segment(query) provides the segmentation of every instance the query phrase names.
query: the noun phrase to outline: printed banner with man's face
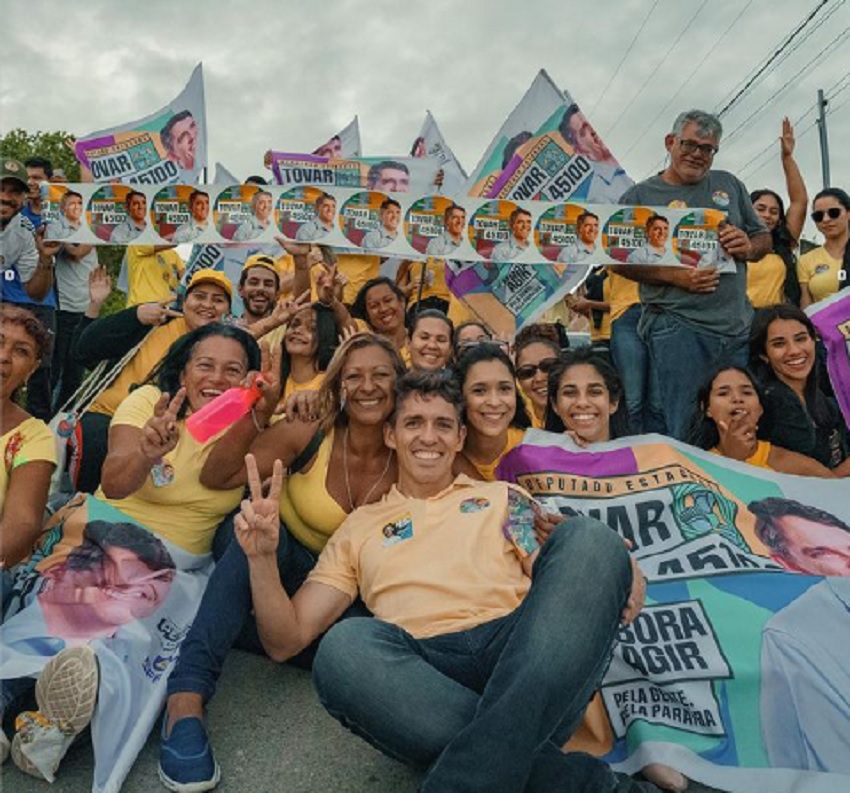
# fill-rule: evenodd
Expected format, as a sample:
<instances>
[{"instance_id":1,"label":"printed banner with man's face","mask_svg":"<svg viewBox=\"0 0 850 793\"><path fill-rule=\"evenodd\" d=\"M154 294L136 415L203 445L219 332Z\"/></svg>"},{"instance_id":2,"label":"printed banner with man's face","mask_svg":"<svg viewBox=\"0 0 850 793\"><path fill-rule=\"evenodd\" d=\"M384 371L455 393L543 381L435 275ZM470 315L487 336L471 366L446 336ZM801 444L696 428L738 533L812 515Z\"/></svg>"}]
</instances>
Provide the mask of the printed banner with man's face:
<instances>
[{"instance_id":1,"label":"printed banner with man's face","mask_svg":"<svg viewBox=\"0 0 850 793\"><path fill-rule=\"evenodd\" d=\"M199 182L207 163L207 134L202 67L199 63L182 92L164 108L142 119L80 137L75 144L75 152L81 166L82 180L100 183L112 183L156 185Z\"/></svg>"},{"instance_id":2,"label":"printed banner with man's face","mask_svg":"<svg viewBox=\"0 0 850 793\"><path fill-rule=\"evenodd\" d=\"M593 744L570 745L603 757L619 770L633 773L650 763L667 763L694 780L728 791L786 793L832 793L850 786L850 501L841 482L781 475L734 461L656 435L579 448L566 436L534 430L499 465L497 476L525 487L548 512L596 517L629 541L649 583L645 609L630 626L621 628L611 664L587 718L603 724Z\"/></svg>"},{"instance_id":3,"label":"printed banner with man's face","mask_svg":"<svg viewBox=\"0 0 850 793\"><path fill-rule=\"evenodd\" d=\"M845 289L822 301L817 302L807 309L807 313L816 327L827 350L827 368L832 387L846 424L850 427L850 289Z\"/></svg>"},{"instance_id":4,"label":"printed banner with man's face","mask_svg":"<svg viewBox=\"0 0 850 793\"><path fill-rule=\"evenodd\" d=\"M354 162L352 182L369 175L366 188L316 184L297 186L258 185L254 183L198 185L48 184L45 198L46 238L86 244L134 244L256 242L273 243L278 235L298 242L315 242L359 252L416 259L432 256L488 265L480 274L488 282L496 265L510 264L557 265L643 263L650 255L654 264L693 266L715 264L720 257L716 231L725 217L720 211L573 202L521 201L452 196L413 190L416 166L425 166L431 178L436 172L436 160L409 158L410 167L378 169ZM338 177L337 164L344 166L352 161L340 160L326 165Z\"/></svg>"},{"instance_id":5,"label":"printed banner with man's face","mask_svg":"<svg viewBox=\"0 0 850 793\"><path fill-rule=\"evenodd\" d=\"M6 618L0 629L0 681L37 676L49 660L65 648L89 644L96 654L99 671L98 700L91 728L95 762L92 784L93 793L117 793L156 722L165 700L167 680L196 612L212 567L209 555L193 555L154 534L112 506L80 493L51 519L33 556L10 572Z\"/></svg>"}]
</instances>

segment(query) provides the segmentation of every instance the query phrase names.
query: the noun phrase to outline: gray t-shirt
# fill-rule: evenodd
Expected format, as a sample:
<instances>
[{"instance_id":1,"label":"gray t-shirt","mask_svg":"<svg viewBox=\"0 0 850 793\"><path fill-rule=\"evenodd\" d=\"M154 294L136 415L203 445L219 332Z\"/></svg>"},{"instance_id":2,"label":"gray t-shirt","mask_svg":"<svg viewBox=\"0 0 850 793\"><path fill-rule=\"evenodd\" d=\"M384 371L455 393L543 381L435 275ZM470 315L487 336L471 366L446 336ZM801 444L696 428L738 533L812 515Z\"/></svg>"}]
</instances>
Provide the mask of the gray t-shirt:
<instances>
[{"instance_id":1,"label":"gray t-shirt","mask_svg":"<svg viewBox=\"0 0 850 793\"><path fill-rule=\"evenodd\" d=\"M737 262L736 273L721 274L717 289L712 294L695 294L671 285L658 286L640 283L640 299L644 309L641 329L648 327L657 312L667 312L699 331L732 337L746 336L749 332L753 311L746 294L746 262ZM620 204L634 205L714 208L728 213L728 221L752 236L766 230L753 208L744 184L730 173L723 171L709 171L702 181L693 185L669 185L656 175L628 189L620 198Z\"/></svg>"},{"instance_id":2,"label":"gray t-shirt","mask_svg":"<svg viewBox=\"0 0 850 793\"><path fill-rule=\"evenodd\" d=\"M55 274L56 286L60 310L75 313L84 313L89 304L89 276L92 270L98 266L98 259L95 246L80 260L73 260L67 253L64 244L56 255Z\"/></svg>"}]
</instances>

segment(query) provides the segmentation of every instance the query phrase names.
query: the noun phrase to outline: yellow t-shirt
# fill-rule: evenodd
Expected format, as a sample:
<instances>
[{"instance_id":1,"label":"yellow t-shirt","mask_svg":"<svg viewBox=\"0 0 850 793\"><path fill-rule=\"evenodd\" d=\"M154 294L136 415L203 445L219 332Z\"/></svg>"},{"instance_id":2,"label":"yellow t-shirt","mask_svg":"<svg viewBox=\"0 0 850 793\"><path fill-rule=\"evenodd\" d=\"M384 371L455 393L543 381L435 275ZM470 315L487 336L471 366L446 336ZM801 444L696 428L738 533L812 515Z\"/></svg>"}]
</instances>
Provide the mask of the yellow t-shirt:
<instances>
[{"instance_id":1,"label":"yellow t-shirt","mask_svg":"<svg viewBox=\"0 0 850 793\"><path fill-rule=\"evenodd\" d=\"M470 460L485 481L496 481L495 469L506 454L522 442L525 430L517 427L509 427L507 433L506 443L499 455L491 462L487 464L477 462Z\"/></svg>"},{"instance_id":2,"label":"yellow t-shirt","mask_svg":"<svg viewBox=\"0 0 850 793\"><path fill-rule=\"evenodd\" d=\"M172 344L179 338L189 332L185 320L181 317L172 320L166 324L155 328L148 333L135 355L122 370L111 386L101 393L88 409L92 412L107 415L114 415L118 407L130 392L131 386L143 384L153 369L162 359Z\"/></svg>"},{"instance_id":3,"label":"yellow t-shirt","mask_svg":"<svg viewBox=\"0 0 850 793\"><path fill-rule=\"evenodd\" d=\"M55 466L57 462L55 440L50 428L42 421L34 417L30 417L0 436L0 452L3 456L0 466L0 515L2 515L3 506L11 475L13 470L27 463L38 461L47 461Z\"/></svg>"},{"instance_id":4,"label":"yellow t-shirt","mask_svg":"<svg viewBox=\"0 0 850 793\"><path fill-rule=\"evenodd\" d=\"M202 444L195 440L185 428L185 421L179 424L180 437L176 447L163 457L163 465L154 467L142 486L134 494L122 499L108 499L99 487L95 497L126 514L152 531L187 551L196 554L208 553L217 527L224 517L240 503L243 491L242 486L228 490L212 490L203 486L199 479L201 470L219 435ZM153 413L162 391L150 384L136 390L123 401L115 413L111 426L123 425L142 428Z\"/></svg>"},{"instance_id":5,"label":"yellow t-shirt","mask_svg":"<svg viewBox=\"0 0 850 793\"><path fill-rule=\"evenodd\" d=\"M823 246L821 246L799 257L797 268L799 283L807 285L814 302L817 302L837 292L839 284L838 275L843 263L829 254Z\"/></svg>"},{"instance_id":6,"label":"yellow t-shirt","mask_svg":"<svg viewBox=\"0 0 850 793\"><path fill-rule=\"evenodd\" d=\"M325 377L325 372L317 372L312 379L303 383L297 383L293 380L291 375L286 379L284 390L282 397L283 402L293 393L301 391L318 391Z\"/></svg>"},{"instance_id":7,"label":"yellow t-shirt","mask_svg":"<svg viewBox=\"0 0 850 793\"><path fill-rule=\"evenodd\" d=\"M154 246L128 246L126 251L128 284L127 307L145 303L162 301L177 293L179 283L185 269L184 261L175 250L154 251Z\"/></svg>"},{"instance_id":8,"label":"yellow t-shirt","mask_svg":"<svg viewBox=\"0 0 850 793\"><path fill-rule=\"evenodd\" d=\"M756 450L750 457L745 460L746 463L753 466L769 470L773 470L769 464L768 460L772 446L768 441L758 440ZM722 454L716 446L709 451L720 456Z\"/></svg>"},{"instance_id":9,"label":"yellow t-shirt","mask_svg":"<svg viewBox=\"0 0 850 793\"><path fill-rule=\"evenodd\" d=\"M451 294L445 279L445 263L443 259L429 257L425 263L425 278L422 293L422 299L433 297L449 301ZM422 262L417 261L411 263L407 274L408 282L414 282L418 284L418 280L422 272ZM412 306L417 302L419 295L418 285L410 294L408 305Z\"/></svg>"},{"instance_id":10,"label":"yellow t-shirt","mask_svg":"<svg viewBox=\"0 0 850 793\"><path fill-rule=\"evenodd\" d=\"M330 537L340 526L348 514L330 495L327 490L328 469L333 442L332 430L324 438L317 451L316 458L307 471L300 471L287 477L280 497L279 516L290 532L300 543L315 553L320 553Z\"/></svg>"},{"instance_id":11,"label":"yellow t-shirt","mask_svg":"<svg viewBox=\"0 0 850 793\"><path fill-rule=\"evenodd\" d=\"M784 302L784 287L786 275L786 266L779 254L769 253L757 261L747 263L747 295L753 307L757 309L772 306Z\"/></svg>"},{"instance_id":12,"label":"yellow t-shirt","mask_svg":"<svg viewBox=\"0 0 850 793\"><path fill-rule=\"evenodd\" d=\"M530 580L522 570L521 561L530 551L526 532L516 536L517 521L511 521L512 532L503 531L518 504L530 513L530 497L521 489L506 483L480 483L460 475L445 491L428 499L406 498L394 487L381 501L355 510L332 536L307 580L323 583L354 598L358 593L375 616L402 628L418 639L465 630L508 614L520 604L530 588Z\"/></svg>"},{"instance_id":13,"label":"yellow t-shirt","mask_svg":"<svg viewBox=\"0 0 850 793\"><path fill-rule=\"evenodd\" d=\"M624 314L631 306L639 303L639 284L613 272L609 269L606 281L606 285L609 291L609 296L608 300L610 307L608 314L609 334L610 338L610 324ZM606 290L603 286L603 295Z\"/></svg>"},{"instance_id":14,"label":"yellow t-shirt","mask_svg":"<svg viewBox=\"0 0 850 793\"><path fill-rule=\"evenodd\" d=\"M380 257L368 255L338 254L337 270L348 279L343 291L343 303L349 306L353 304L358 292L367 281L380 275Z\"/></svg>"},{"instance_id":15,"label":"yellow t-shirt","mask_svg":"<svg viewBox=\"0 0 850 793\"><path fill-rule=\"evenodd\" d=\"M285 254L276 260L276 262L279 272L284 276L293 276L295 271L294 259L290 254ZM310 299L312 303L318 300L318 295L316 285L316 279L318 275L318 267L313 267L310 272L311 288L311 294ZM283 288L278 299L292 299L296 297L291 288Z\"/></svg>"}]
</instances>

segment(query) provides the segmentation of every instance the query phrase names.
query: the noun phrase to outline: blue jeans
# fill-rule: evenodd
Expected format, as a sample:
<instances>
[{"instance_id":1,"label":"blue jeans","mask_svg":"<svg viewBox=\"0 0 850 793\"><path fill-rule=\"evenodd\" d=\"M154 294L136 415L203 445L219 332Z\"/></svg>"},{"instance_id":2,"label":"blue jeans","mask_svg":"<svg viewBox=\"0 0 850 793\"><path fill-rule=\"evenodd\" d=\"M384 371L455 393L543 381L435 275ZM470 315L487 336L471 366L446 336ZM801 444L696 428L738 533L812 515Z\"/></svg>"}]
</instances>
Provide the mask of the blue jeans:
<instances>
[{"instance_id":1,"label":"blue jeans","mask_svg":"<svg viewBox=\"0 0 850 793\"><path fill-rule=\"evenodd\" d=\"M206 703L213 696L227 654L234 645L258 653L264 652L252 614L252 598L248 562L243 550L234 537L233 519L230 515L218 530L214 544L215 556L221 554L207 586L192 627L181 645L179 656L168 682L168 695L179 692L192 692L200 694ZM316 557L281 526L278 550L278 564L284 589L291 596L297 591L315 564Z\"/></svg>"},{"instance_id":2,"label":"blue jeans","mask_svg":"<svg viewBox=\"0 0 850 793\"><path fill-rule=\"evenodd\" d=\"M448 793L456 791L584 791L596 793L616 790L617 780L605 763L583 754L563 754L558 748L572 735L604 673L631 584L631 567L622 539L603 524L587 517L569 519L555 529L534 563L531 591L514 612L466 631L417 640L400 627L380 620L349 620L336 624L323 639L314 663L313 679L323 706L344 725L395 759L430 769L421 790Z\"/></svg>"},{"instance_id":3,"label":"blue jeans","mask_svg":"<svg viewBox=\"0 0 850 793\"><path fill-rule=\"evenodd\" d=\"M748 356L748 337L727 337L700 331L664 311L641 321L641 333L649 349L651 361L661 392L668 435L684 441L687 437L688 430L697 408L696 397L699 387L713 369L722 364L746 367Z\"/></svg>"},{"instance_id":4,"label":"blue jeans","mask_svg":"<svg viewBox=\"0 0 850 793\"><path fill-rule=\"evenodd\" d=\"M666 433L664 407L656 374L650 363L650 356L647 346L638 334L637 326L641 316L641 304L635 304L611 323L611 356L622 381L631 432L635 434L652 433Z\"/></svg>"}]
</instances>

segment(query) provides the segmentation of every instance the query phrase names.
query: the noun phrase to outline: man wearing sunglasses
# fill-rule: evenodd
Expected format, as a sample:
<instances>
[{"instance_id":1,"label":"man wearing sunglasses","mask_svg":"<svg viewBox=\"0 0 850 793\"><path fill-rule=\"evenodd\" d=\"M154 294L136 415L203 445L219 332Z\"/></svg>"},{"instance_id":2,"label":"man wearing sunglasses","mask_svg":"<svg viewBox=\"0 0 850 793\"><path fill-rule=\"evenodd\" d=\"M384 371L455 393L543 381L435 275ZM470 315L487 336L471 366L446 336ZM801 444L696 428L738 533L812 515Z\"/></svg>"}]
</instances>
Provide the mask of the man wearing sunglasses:
<instances>
[{"instance_id":1,"label":"man wearing sunglasses","mask_svg":"<svg viewBox=\"0 0 850 793\"><path fill-rule=\"evenodd\" d=\"M650 364L661 387L668 433L681 440L685 437L695 401L698 378L692 374L709 372L721 359L741 365L746 365L748 335L753 311L746 295L746 262L758 260L771 249L771 237L753 209L746 188L732 173L710 170L721 140L722 126L717 116L693 109L680 114L664 140L669 159L667 169L627 190L619 199L622 204L655 206L713 208L727 212L727 219L720 229L718 240L724 254L722 266L684 267L633 264L611 268L617 273L640 283L641 317L638 331L650 350Z\"/></svg>"}]
</instances>

